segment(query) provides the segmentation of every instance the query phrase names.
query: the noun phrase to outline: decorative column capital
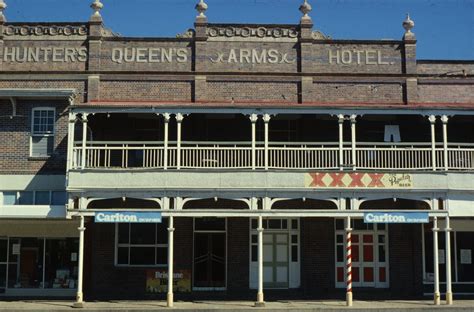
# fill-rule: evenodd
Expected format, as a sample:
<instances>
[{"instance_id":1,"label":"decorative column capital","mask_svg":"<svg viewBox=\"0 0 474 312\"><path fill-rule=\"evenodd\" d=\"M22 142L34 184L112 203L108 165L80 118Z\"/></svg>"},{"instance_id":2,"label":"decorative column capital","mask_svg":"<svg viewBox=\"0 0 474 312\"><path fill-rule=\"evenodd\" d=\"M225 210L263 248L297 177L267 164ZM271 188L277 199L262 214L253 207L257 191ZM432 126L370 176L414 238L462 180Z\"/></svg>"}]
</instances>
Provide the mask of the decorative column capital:
<instances>
[{"instance_id":1,"label":"decorative column capital","mask_svg":"<svg viewBox=\"0 0 474 312\"><path fill-rule=\"evenodd\" d=\"M447 124L448 122L449 117L446 115L442 115L441 118L441 120L443 124Z\"/></svg>"},{"instance_id":2,"label":"decorative column capital","mask_svg":"<svg viewBox=\"0 0 474 312\"><path fill-rule=\"evenodd\" d=\"M87 123L88 121L88 116L91 114L89 113L82 113L81 117L81 121L84 123Z\"/></svg>"},{"instance_id":3,"label":"decorative column capital","mask_svg":"<svg viewBox=\"0 0 474 312\"><path fill-rule=\"evenodd\" d=\"M170 114L168 113L162 113L163 118L164 116L164 120L167 124L170 120Z\"/></svg>"},{"instance_id":4,"label":"decorative column capital","mask_svg":"<svg viewBox=\"0 0 474 312\"><path fill-rule=\"evenodd\" d=\"M181 123L184 119L184 115L180 113L177 113L175 116L177 123Z\"/></svg>"},{"instance_id":5,"label":"decorative column capital","mask_svg":"<svg viewBox=\"0 0 474 312\"><path fill-rule=\"evenodd\" d=\"M338 122L342 124L344 122L345 118L346 117L342 114L338 114L340 115L337 115L338 119Z\"/></svg>"},{"instance_id":6,"label":"decorative column capital","mask_svg":"<svg viewBox=\"0 0 474 312\"><path fill-rule=\"evenodd\" d=\"M436 116L434 115L430 115L428 118L428 119L431 124L435 124L436 122Z\"/></svg>"},{"instance_id":7,"label":"decorative column capital","mask_svg":"<svg viewBox=\"0 0 474 312\"><path fill-rule=\"evenodd\" d=\"M77 114L73 113L70 113L69 116L69 120L68 118L69 123L75 123L77 119Z\"/></svg>"},{"instance_id":8,"label":"decorative column capital","mask_svg":"<svg viewBox=\"0 0 474 312\"><path fill-rule=\"evenodd\" d=\"M249 117L249 118L252 123L256 123L258 119L258 115L256 114L251 114Z\"/></svg>"},{"instance_id":9,"label":"decorative column capital","mask_svg":"<svg viewBox=\"0 0 474 312\"><path fill-rule=\"evenodd\" d=\"M358 116L356 114L352 114L350 117L351 124L352 123L356 123L356 120Z\"/></svg>"},{"instance_id":10,"label":"decorative column capital","mask_svg":"<svg viewBox=\"0 0 474 312\"><path fill-rule=\"evenodd\" d=\"M263 120L265 123L269 123L270 119L271 119L271 115L269 114L264 114L263 116Z\"/></svg>"}]
</instances>

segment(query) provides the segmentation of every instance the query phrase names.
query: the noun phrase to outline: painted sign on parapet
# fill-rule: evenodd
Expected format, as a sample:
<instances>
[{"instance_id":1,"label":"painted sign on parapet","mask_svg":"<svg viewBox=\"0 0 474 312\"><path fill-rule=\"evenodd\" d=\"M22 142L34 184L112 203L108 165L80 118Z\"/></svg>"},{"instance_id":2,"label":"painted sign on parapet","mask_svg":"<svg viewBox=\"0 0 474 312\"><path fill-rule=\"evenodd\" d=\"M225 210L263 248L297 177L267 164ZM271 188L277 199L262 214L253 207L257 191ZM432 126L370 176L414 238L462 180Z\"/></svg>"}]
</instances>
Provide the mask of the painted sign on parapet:
<instances>
[{"instance_id":1,"label":"painted sign on parapet","mask_svg":"<svg viewBox=\"0 0 474 312\"><path fill-rule=\"evenodd\" d=\"M95 213L95 222L98 223L162 223L162 218L161 213L151 212L138 212L116 211L108 211L106 212L99 212Z\"/></svg>"},{"instance_id":2,"label":"painted sign on parapet","mask_svg":"<svg viewBox=\"0 0 474 312\"><path fill-rule=\"evenodd\" d=\"M358 173L350 172L352 173L329 172L315 172L311 173L306 173L304 179L305 187L314 188L413 188L413 178L411 174L393 173Z\"/></svg>"},{"instance_id":3,"label":"painted sign on parapet","mask_svg":"<svg viewBox=\"0 0 474 312\"><path fill-rule=\"evenodd\" d=\"M429 223L429 216L427 212L369 212L365 212L364 215L364 223Z\"/></svg>"}]
</instances>

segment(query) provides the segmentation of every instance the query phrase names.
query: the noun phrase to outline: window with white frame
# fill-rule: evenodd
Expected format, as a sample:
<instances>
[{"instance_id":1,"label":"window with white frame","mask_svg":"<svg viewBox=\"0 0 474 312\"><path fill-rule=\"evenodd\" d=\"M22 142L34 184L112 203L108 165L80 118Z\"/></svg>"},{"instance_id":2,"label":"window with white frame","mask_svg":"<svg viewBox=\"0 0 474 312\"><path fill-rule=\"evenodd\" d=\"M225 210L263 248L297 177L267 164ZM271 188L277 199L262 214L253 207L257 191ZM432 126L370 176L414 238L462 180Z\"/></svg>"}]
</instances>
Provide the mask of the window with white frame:
<instances>
[{"instance_id":1,"label":"window with white frame","mask_svg":"<svg viewBox=\"0 0 474 312\"><path fill-rule=\"evenodd\" d=\"M31 144L30 153L31 157L43 157L50 156L53 152L54 147L55 125L55 108L34 108L32 111Z\"/></svg>"},{"instance_id":2,"label":"window with white frame","mask_svg":"<svg viewBox=\"0 0 474 312\"><path fill-rule=\"evenodd\" d=\"M66 204L67 200L67 194L65 191L53 190L54 191L48 190L45 191L5 191L0 193L3 199L0 203L7 206L10 205L44 205L61 206Z\"/></svg>"},{"instance_id":3,"label":"window with white frame","mask_svg":"<svg viewBox=\"0 0 474 312\"><path fill-rule=\"evenodd\" d=\"M168 245L167 222L161 223L149 223L135 224L121 223L116 225L116 266L148 266L163 267L167 266L167 251Z\"/></svg>"}]
</instances>

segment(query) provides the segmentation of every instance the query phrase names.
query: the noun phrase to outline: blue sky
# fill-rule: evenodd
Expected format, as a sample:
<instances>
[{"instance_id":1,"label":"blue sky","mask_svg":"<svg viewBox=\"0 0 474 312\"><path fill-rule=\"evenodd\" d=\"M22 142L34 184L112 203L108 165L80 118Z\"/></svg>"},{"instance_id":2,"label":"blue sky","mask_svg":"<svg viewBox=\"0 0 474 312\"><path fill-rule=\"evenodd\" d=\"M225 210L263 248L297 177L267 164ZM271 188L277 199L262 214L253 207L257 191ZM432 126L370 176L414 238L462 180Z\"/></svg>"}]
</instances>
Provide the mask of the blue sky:
<instances>
[{"instance_id":1,"label":"blue sky","mask_svg":"<svg viewBox=\"0 0 474 312\"><path fill-rule=\"evenodd\" d=\"M314 28L319 30L335 39L400 39L403 33L401 23L408 11L416 24L414 30L418 40L417 52L419 59L457 59L474 60L474 0L309 0L313 7L311 14L314 22ZM192 27L196 13L194 7L198 0L102 0L104 7L102 13L106 26L125 36L160 37L172 37ZM232 23L298 23L301 15L297 8L304 0L205 0L209 7L207 14L209 22ZM5 0L8 6L5 15L10 22L28 21L87 21L91 13L89 5L93 0Z\"/></svg>"}]
</instances>

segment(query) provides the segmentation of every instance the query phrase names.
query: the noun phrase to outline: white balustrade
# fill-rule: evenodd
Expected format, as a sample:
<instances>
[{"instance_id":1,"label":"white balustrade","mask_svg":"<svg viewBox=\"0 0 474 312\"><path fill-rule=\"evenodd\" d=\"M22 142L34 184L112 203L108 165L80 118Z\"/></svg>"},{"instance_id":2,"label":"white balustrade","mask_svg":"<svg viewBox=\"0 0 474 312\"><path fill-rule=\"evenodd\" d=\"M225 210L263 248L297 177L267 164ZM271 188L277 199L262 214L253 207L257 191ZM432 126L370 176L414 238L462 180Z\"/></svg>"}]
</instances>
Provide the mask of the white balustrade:
<instances>
[{"instance_id":1,"label":"white balustrade","mask_svg":"<svg viewBox=\"0 0 474 312\"><path fill-rule=\"evenodd\" d=\"M351 145L347 143L343 145L342 155L344 160L339 161L339 142L297 143L269 142L268 153L268 169L286 169L325 170L339 169L342 163L343 169L382 170L433 170L433 164L436 170L444 170L444 155L443 146L438 144L435 151L435 164L432 163L432 149L430 143L383 143L359 142L356 146L355 155L357 159L352 159L353 155ZM164 168L164 143L156 141L144 142L102 142L96 141L87 143L85 148L86 158L85 168L141 168L160 169ZM182 142L180 149L180 168L185 169L252 169L252 146L250 142ZM450 143L448 147L448 170L474 170L474 144ZM175 142L169 142L167 153L168 169L176 169L178 149ZM265 151L263 142L257 142L255 150L256 170L262 170L265 166ZM72 170L81 168L82 150L81 142L76 142L72 152Z\"/></svg>"}]
</instances>

